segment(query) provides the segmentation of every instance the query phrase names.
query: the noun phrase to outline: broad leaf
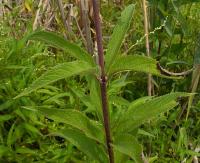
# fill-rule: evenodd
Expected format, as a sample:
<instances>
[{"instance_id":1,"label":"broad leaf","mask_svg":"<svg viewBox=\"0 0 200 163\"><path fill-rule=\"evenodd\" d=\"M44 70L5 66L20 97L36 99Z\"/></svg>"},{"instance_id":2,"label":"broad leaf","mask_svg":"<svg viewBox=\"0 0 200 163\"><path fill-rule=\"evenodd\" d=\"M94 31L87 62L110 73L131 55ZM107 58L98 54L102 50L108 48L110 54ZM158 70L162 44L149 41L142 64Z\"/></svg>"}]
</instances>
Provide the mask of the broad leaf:
<instances>
[{"instance_id":1,"label":"broad leaf","mask_svg":"<svg viewBox=\"0 0 200 163\"><path fill-rule=\"evenodd\" d=\"M113 33L109 42L108 47L105 58L106 64L106 70L108 71L110 67L119 53L120 48L125 37L126 33L128 30L133 16L134 6L135 5L129 5L129 6L125 8L125 9L122 13L117 25L116 26L114 29Z\"/></svg>"},{"instance_id":2,"label":"broad leaf","mask_svg":"<svg viewBox=\"0 0 200 163\"><path fill-rule=\"evenodd\" d=\"M99 142L104 143L104 131L102 125L101 126L98 122L90 120L89 118L85 116L82 112L72 109L58 109L43 107L24 107L28 109L38 110L39 111L50 119L54 120L54 121L67 124L74 127L75 128L80 130L86 134L89 137Z\"/></svg>"},{"instance_id":3,"label":"broad leaf","mask_svg":"<svg viewBox=\"0 0 200 163\"><path fill-rule=\"evenodd\" d=\"M151 119L173 108L178 105L177 98L181 96L188 96L191 94L187 93L182 93L176 92L178 93L172 93L168 94L158 97L151 99L147 99L144 103L144 101L135 105L130 104L130 106L127 111L122 117L116 130L118 131L116 132L121 132L125 131L128 132L132 131L137 127L146 121Z\"/></svg>"},{"instance_id":4,"label":"broad leaf","mask_svg":"<svg viewBox=\"0 0 200 163\"><path fill-rule=\"evenodd\" d=\"M142 160L142 148L140 144L138 142L135 137L129 134L122 134L118 135L114 140L114 144L113 145L114 149L122 153L127 155L133 159L136 163L140 163L144 162Z\"/></svg>"},{"instance_id":5,"label":"broad leaf","mask_svg":"<svg viewBox=\"0 0 200 163\"><path fill-rule=\"evenodd\" d=\"M55 133L57 135L62 137L66 139L78 148L83 152L89 156L91 158L95 160L97 160L101 163L108 163L108 157L104 149L93 140L88 138L84 134L77 130L69 129L65 129L60 131L59 131Z\"/></svg>"},{"instance_id":6,"label":"broad leaf","mask_svg":"<svg viewBox=\"0 0 200 163\"><path fill-rule=\"evenodd\" d=\"M52 46L59 48L67 52L72 56L83 61L90 63L92 65L94 65L94 62L92 57L88 53L78 46L72 43L71 43L62 37L52 32L41 31L37 31L33 33L28 37L28 39L33 40L43 41L43 42L47 43Z\"/></svg>"},{"instance_id":7,"label":"broad leaf","mask_svg":"<svg viewBox=\"0 0 200 163\"><path fill-rule=\"evenodd\" d=\"M111 67L109 73L108 71L108 75L110 75L121 72L126 71L135 71L148 73L162 77L169 78L173 78L178 79L178 77L166 76L163 74L162 74L157 65L157 61L156 60L145 56L135 55L129 55L127 56L122 56L118 57Z\"/></svg>"},{"instance_id":8,"label":"broad leaf","mask_svg":"<svg viewBox=\"0 0 200 163\"><path fill-rule=\"evenodd\" d=\"M54 67L50 70L45 73L31 84L31 85L20 94L16 97L14 98L17 98L28 94L38 89L61 79L62 79L73 76L73 75L77 75L81 73L91 72L95 70L95 68L91 67L88 63L80 61L76 61L72 62L64 63L58 65Z\"/></svg>"}]
</instances>

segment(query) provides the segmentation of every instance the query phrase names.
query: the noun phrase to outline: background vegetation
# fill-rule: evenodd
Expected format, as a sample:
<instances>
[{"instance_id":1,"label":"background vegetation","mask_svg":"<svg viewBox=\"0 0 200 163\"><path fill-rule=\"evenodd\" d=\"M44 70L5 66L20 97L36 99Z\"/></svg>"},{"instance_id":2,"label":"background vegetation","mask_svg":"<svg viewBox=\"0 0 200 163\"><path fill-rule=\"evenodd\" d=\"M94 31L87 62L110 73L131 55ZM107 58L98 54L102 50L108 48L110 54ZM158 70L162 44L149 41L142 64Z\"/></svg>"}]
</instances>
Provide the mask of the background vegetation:
<instances>
[{"instance_id":1,"label":"background vegetation","mask_svg":"<svg viewBox=\"0 0 200 163\"><path fill-rule=\"evenodd\" d=\"M65 118L57 120L49 111L50 116L43 110L54 109L72 109L80 111L84 116L93 120L100 120L98 108L101 104L96 94L91 91L96 88L90 77L83 75L62 79L48 85L45 85L25 96L15 98L27 88L44 73L60 63L75 61L68 51L49 46L43 42L35 41L30 36L33 31L44 30L56 33L73 43L93 54L93 58L97 58L96 35L92 10L92 4L89 0L88 8L84 9L80 1L32 0L16 1L2 0L0 4L0 162L95 162L96 154L91 147L93 140L90 145L76 144L77 142L65 137L73 128L68 127L71 124L65 124ZM193 69L191 73L183 75L181 79L171 79L152 76L152 95L157 97L172 92L196 92L195 96L178 98L179 105L142 124L136 131L130 131L142 145L145 161L162 163L191 162L197 163L200 156L200 100L198 83L200 74L200 4L198 0L151 0L147 1L148 11L149 39L151 57L158 61L162 68L168 72L162 71L163 75L171 75L175 77L178 73ZM141 0L107 1L101 0L101 19L103 34L103 43L106 52L113 29L118 22L122 11L131 4L135 4L133 17L128 31L119 52L126 55L146 55L144 24L144 14ZM112 124L117 124L119 118L133 100L143 97L147 98L147 74L139 72L126 72L113 75L108 82L107 94L109 98L110 120ZM123 159L119 153L119 162L140 162L124 151L127 157ZM79 135L80 142L86 142L85 137L80 138L81 132L75 129L75 136ZM166 103L155 103L154 107L162 108ZM62 134L57 131L67 127L67 133ZM87 133L91 139L93 133ZM99 158L100 162L106 161ZM144 104L141 108L146 108ZM118 132L113 129L113 133Z\"/></svg>"}]
</instances>

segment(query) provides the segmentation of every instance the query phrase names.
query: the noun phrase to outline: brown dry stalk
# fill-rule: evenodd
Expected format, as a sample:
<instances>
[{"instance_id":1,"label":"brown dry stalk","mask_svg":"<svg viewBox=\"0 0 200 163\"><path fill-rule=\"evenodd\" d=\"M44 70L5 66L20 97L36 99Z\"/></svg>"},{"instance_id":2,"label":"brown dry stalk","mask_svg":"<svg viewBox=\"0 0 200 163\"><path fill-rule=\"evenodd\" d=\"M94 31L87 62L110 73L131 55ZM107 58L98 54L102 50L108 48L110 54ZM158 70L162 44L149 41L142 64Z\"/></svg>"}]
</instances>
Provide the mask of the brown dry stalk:
<instances>
[{"instance_id":1,"label":"brown dry stalk","mask_svg":"<svg viewBox=\"0 0 200 163\"><path fill-rule=\"evenodd\" d=\"M70 34L72 32L71 29L66 21L66 17L64 13L64 10L62 0L57 0L58 7L61 15L62 21L66 31L66 35L68 31Z\"/></svg>"},{"instance_id":2,"label":"brown dry stalk","mask_svg":"<svg viewBox=\"0 0 200 163\"><path fill-rule=\"evenodd\" d=\"M144 20L144 28L145 32L146 44L146 53L148 57L150 57L150 53L149 40L149 31L148 18L147 9L146 0L142 0L143 4L143 8ZM150 74L148 74L148 89L147 87L148 92L148 96L151 96L152 94L152 86L153 88L152 83L152 75Z\"/></svg>"},{"instance_id":3,"label":"brown dry stalk","mask_svg":"<svg viewBox=\"0 0 200 163\"><path fill-rule=\"evenodd\" d=\"M38 6L38 11L37 9L35 19L33 25L33 30L36 30L38 26L38 21L40 18L40 12L43 1L44 0L40 0Z\"/></svg>"},{"instance_id":4,"label":"brown dry stalk","mask_svg":"<svg viewBox=\"0 0 200 163\"><path fill-rule=\"evenodd\" d=\"M87 51L92 55L94 51L93 47L93 43L91 35L90 25L89 14L89 1L87 0L82 0L80 6L81 14L80 16L82 17L83 27L84 31L87 44Z\"/></svg>"}]
</instances>

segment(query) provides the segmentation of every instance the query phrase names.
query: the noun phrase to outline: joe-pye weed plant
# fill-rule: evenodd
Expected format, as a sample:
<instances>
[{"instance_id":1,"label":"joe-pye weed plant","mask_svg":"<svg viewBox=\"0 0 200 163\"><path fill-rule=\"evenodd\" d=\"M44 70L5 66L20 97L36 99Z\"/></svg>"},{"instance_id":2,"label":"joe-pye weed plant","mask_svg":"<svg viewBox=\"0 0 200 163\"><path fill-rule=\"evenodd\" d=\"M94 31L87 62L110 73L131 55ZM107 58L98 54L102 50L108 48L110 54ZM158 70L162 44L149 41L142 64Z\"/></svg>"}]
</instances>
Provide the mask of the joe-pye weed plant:
<instances>
[{"instance_id":1,"label":"joe-pye weed plant","mask_svg":"<svg viewBox=\"0 0 200 163\"><path fill-rule=\"evenodd\" d=\"M124 98L112 93L111 89L115 88L118 89L123 86L115 86L113 80L117 74L121 74L126 71L135 71L147 73L165 78L157 67L157 61L151 58L135 54L129 55L120 53L120 49L133 17L134 5L127 6L122 13L117 24L114 29L106 50L105 59L102 41L101 27L99 17L99 9L96 0L93 0L94 16L97 37L98 53L98 64L96 64L94 58L83 49L59 36L54 33L42 31L37 31L31 34L27 39L45 42L51 46L59 48L69 53L75 60L71 62L66 62L59 64L47 71L37 79L27 88L15 98L19 98L27 95L47 85L62 79L69 78L73 76L78 76L84 80L90 89L89 94L80 99L86 107L91 109L95 116L89 116L76 108L72 109L57 109L50 106L26 106L26 108L37 111L56 122L66 124L62 128L52 132L52 134L60 136L67 140L88 156L87 162L116 163L126 162L131 160L134 162L143 162L142 153L142 147L137 140L137 133L139 126L146 121L155 117L177 106L178 105L177 98L181 96L188 96L188 93L181 93L177 92L168 94L158 97L143 97L132 102L126 102ZM113 101L120 103L113 108Z\"/></svg>"}]
</instances>

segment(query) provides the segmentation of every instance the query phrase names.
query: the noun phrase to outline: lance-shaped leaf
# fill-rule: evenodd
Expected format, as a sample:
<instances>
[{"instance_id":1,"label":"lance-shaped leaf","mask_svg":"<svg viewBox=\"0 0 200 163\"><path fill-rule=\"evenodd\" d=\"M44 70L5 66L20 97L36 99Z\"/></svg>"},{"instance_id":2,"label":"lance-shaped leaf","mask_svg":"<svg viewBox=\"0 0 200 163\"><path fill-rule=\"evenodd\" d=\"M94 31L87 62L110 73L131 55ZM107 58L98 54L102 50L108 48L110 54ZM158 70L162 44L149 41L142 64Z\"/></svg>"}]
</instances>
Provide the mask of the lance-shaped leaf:
<instances>
[{"instance_id":1,"label":"lance-shaped leaf","mask_svg":"<svg viewBox=\"0 0 200 163\"><path fill-rule=\"evenodd\" d=\"M24 107L35 111L38 111L49 118L50 119L54 120L56 122L64 123L82 131L86 135L91 138L97 141L98 142L104 143L104 133L103 126L97 122L91 120L81 112L73 109L58 109L43 107L37 106L39 107L33 106L35 107Z\"/></svg>"},{"instance_id":2,"label":"lance-shaped leaf","mask_svg":"<svg viewBox=\"0 0 200 163\"><path fill-rule=\"evenodd\" d=\"M80 150L91 158L101 163L108 163L108 157L106 153L104 148L101 147L103 146L98 145L94 140L90 139L87 137L81 132L77 130L71 129L66 129L59 131L54 134L62 137L66 139L74 145Z\"/></svg>"},{"instance_id":3,"label":"lance-shaped leaf","mask_svg":"<svg viewBox=\"0 0 200 163\"><path fill-rule=\"evenodd\" d=\"M175 79L179 79L182 77L165 76L167 75L163 74L162 73L157 65L157 61L156 60L145 56L137 55L129 55L127 56L121 56L117 58L111 67L108 73L108 75L110 75L121 72L126 71L134 71L148 73L158 76L168 78Z\"/></svg>"},{"instance_id":4,"label":"lance-shaped leaf","mask_svg":"<svg viewBox=\"0 0 200 163\"><path fill-rule=\"evenodd\" d=\"M141 100L143 101L141 103L133 104L134 105L131 104L126 113L123 114L119 122L119 124L116 130L118 131L116 132L121 132L125 131L128 132L132 131L146 121L151 119L173 108L178 105L177 98L180 97L185 96L189 96L192 94L186 93L182 93L178 92L176 93L172 93L168 94L158 97L152 99L148 99L148 97L146 101Z\"/></svg>"},{"instance_id":5,"label":"lance-shaped leaf","mask_svg":"<svg viewBox=\"0 0 200 163\"><path fill-rule=\"evenodd\" d=\"M95 68L90 66L88 63L81 61L75 61L73 62L63 63L58 65L54 67L50 70L45 73L31 84L31 85L20 94L16 97L14 98L17 98L28 94L38 89L39 88L43 87L49 84L59 80L62 79L83 73L95 71Z\"/></svg>"},{"instance_id":6,"label":"lance-shaped leaf","mask_svg":"<svg viewBox=\"0 0 200 163\"><path fill-rule=\"evenodd\" d=\"M94 62L92 57L84 50L78 46L72 43L71 43L62 37L52 32L42 31L37 31L33 33L27 38L30 40L34 40L41 41L50 45L51 46L62 49L63 50L67 52L72 56L82 61L84 61L90 63L92 65L94 65Z\"/></svg>"},{"instance_id":7,"label":"lance-shaped leaf","mask_svg":"<svg viewBox=\"0 0 200 163\"><path fill-rule=\"evenodd\" d=\"M136 71L150 73L156 75L161 75L161 74L157 67L157 61L151 58L145 56L135 55L127 55L129 56L124 56L118 57L111 67L109 73L110 74L119 73L117 72L126 71Z\"/></svg>"},{"instance_id":8,"label":"lance-shaped leaf","mask_svg":"<svg viewBox=\"0 0 200 163\"><path fill-rule=\"evenodd\" d=\"M120 134L116 136L114 140L114 144L113 145L114 149L122 153L127 155L133 159L136 163L143 163L142 158L142 149L141 145L140 145L135 137L129 134Z\"/></svg>"},{"instance_id":9,"label":"lance-shaped leaf","mask_svg":"<svg viewBox=\"0 0 200 163\"><path fill-rule=\"evenodd\" d=\"M115 27L113 33L109 42L108 47L105 58L106 64L106 70L108 71L110 67L119 53L120 48L125 37L127 31L128 31L132 18L133 17L134 5L128 5L130 6L126 7L122 13L117 25Z\"/></svg>"}]
</instances>

